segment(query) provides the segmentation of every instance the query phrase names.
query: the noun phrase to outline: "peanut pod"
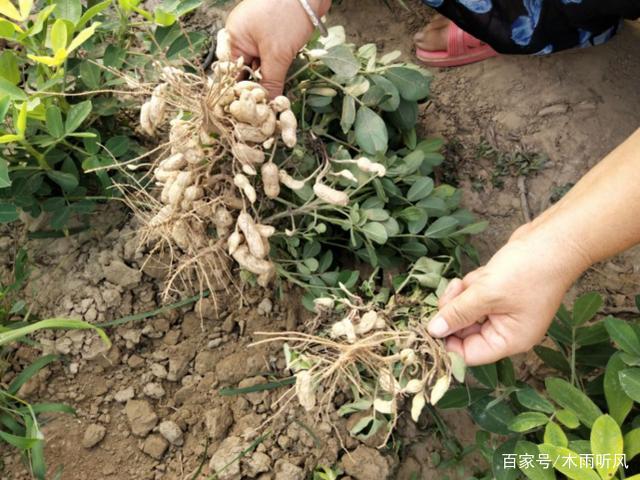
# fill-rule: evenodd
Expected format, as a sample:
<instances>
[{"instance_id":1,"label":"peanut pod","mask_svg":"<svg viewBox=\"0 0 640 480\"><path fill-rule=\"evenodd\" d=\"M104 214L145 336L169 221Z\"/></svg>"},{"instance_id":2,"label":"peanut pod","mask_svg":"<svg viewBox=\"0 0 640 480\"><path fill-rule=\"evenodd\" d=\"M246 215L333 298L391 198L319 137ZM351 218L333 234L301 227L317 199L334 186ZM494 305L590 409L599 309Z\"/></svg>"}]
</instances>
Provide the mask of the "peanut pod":
<instances>
[{"instance_id":1,"label":"peanut pod","mask_svg":"<svg viewBox=\"0 0 640 480\"><path fill-rule=\"evenodd\" d=\"M237 226L243 234L247 245L251 254L257 258L262 259L266 257L267 252L261 236L252 217L246 211L239 214L237 221Z\"/></svg>"},{"instance_id":2,"label":"peanut pod","mask_svg":"<svg viewBox=\"0 0 640 480\"><path fill-rule=\"evenodd\" d=\"M149 102L147 102L142 105L140 112L140 126L144 133L150 136L153 136L155 132L155 126L151 120L151 106Z\"/></svg>"},{"instance_id":3,"label":"peanut pod","mask_svg":"<svg viewBox=\"0 0 640 480\"><path fill-rule=\"evenodd\" d=\"M240 162L244 164L257 165L264 163L265 155L263 151L257 148L252 147L241 143L235 143L232 148L232 153Z\"/></svg>"},{"instance_id":4,"label":"peanut pod","mask_svg":"<svg viewBox=\"0 0 640 480\"><path fill-rule=\"evenodd\" d=\"M173 155L160 162L159 167L164 170L169 171L173 171L180 170L185 167L187 163L182 153L177 153Z\"/></svg>"},{"instance_id":5,"label":"peanut pod","mask_svg":"<svg viewBox=\"0 0 640 480\"><path fill-rule=\"evenodd\" d=\"M279 178L281 183L290 189L295 191L300 190L305 186L305 181L295 179L288 174L285 170L279 169Z\"/></svg>"},{"instance_id":6,"label":"peanut pod","mask_svg":"<svg viewBox=\"0 0 640 480\"><path fill-rule=\"evenodd\" d=\"M265 195L269 198L277 198L280 193L279 168L272 162L268 162L262 166L261 171Z\"/></svg>"},{"instance_id":7,"label":"peanut pod","mask_svg":"<svg viewBox=\"0 0 640 480\"><path fill-rule=\"evenodd\" d=\"M286 110L280 113L279 119L280 123L281 135L283 141L287 147L292 148L297 144L297 120L295 116L291 110Z\"/></svg>"},{"instance_id":8,"label":"peanut pod","mask_svg":"<svg viewBox=\"0 0 640 480\"><path fill-rule=\"evenodd\" d=\"M244 123L238 123L234 128L234 132L237 138L240 142L244 142L261 143L268 139L269 135L265 134L260 128Z\"/></svg>"},{"instance_id":9,"label":"peanut pod","mask_svg":"<svg viewBox=\"0 0 640 480\"><path fill-rule=\"evenodd\" d=\"M234 255L239 246L243 243L244 237L238 231L234 231L229 237L227 241L227 250L230 255Z\"/></svg>"},{"instance_id":10,"label":"peanut pod","mask_svg":"<svg viewBox=\"0 0 640 480\"><path fill-rule=\"evenodd\" d=\"M216 48L216 57L218 61L222 61L226 62L232 60L231 39L230 35L227 31L223 28L218 31L216 41L217 41Z\"/></svg>"},{"instance_id":11,"label":"peanut pod","mask_svg":"<svg viewBox=\"0 0 640 480\"><path fill-rule=\"evenodd\" d=\"M315 183L313 189L313 190L317 197L326 202L333 205L340 206L347 206L349 202L349 197L345 192L334 189L326 185L319 183Z\"/></svg>"},{"instance_id":12,"label":"peanut pod","mask_svg":"<svg viewBox=\"0 0 640 480\"><path fill-rule=\"evenodd\" d=\"M274 98L271 103L272 108L278 113L281 113L291 108L291 104L289 100L286 96L281 95Z\"/></svg>"},{"instance_id":13,"label":"peanut pod","mask_svg":"<svg viewBox=\"0 0 640 480\"><path fill-rule=\"evenodd\" d=\"M254 257L249 251L248 247L245 245L240 245L235 251L232 256L243 269L257 275L269 274L273 270L273 265L270 261Z\"/></svg>"},{"instance_id":14,"label":"peanut pod","mask_svg":"<svg viewBox=\"0 0 640 480\"><path fill-rule=\"evenodd\" d=\"M250 183L248 179L245 175L241 174L236 174L234 177L234 183L238 188L242 190L244 194L249 200L252 204L256 201L257 197L256 191Z\"/></svg>"}]
</instances>

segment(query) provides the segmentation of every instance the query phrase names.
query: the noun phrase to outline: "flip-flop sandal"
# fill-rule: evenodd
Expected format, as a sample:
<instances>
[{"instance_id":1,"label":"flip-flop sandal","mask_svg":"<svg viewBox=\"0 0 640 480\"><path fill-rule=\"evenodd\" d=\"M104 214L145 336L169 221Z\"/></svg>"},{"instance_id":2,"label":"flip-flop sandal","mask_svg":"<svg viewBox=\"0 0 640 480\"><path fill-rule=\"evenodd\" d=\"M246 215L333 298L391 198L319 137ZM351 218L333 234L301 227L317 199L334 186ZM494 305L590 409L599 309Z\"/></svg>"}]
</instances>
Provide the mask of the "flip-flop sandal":
<instances>
[{"instance_id":1,"label":"flip-flop sandal","mask_svg":"<svg viewBox=\"0 0 640 480\"><path fill-rule=\"evenodd\" d=\"M417 48L416 53L417 58L424 64L431 67L452 67L459 66L481 61L498 55L498 53L487 44L482 42L464 31L454 23L450 23L448 27L448 42L446 51L430 51Z\"/></svg>"}]
</instances>

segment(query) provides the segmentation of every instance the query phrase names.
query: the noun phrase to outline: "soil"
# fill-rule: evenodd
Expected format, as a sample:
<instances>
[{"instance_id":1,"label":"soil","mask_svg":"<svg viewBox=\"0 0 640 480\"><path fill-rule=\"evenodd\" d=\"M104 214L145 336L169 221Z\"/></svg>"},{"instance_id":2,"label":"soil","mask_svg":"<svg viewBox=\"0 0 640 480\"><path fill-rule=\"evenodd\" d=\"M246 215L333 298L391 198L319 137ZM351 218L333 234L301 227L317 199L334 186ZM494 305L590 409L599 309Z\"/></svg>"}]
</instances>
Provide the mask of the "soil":
<instances>
[{"instance_id":1,"label":"soil","mask_svg":"<svg viewBox=\"0 0 640 480\"><path fill-rule=\"evenodd\" d=\"M20 392L30 401L59 401L76 407L77 415L50 415L43 429L51 475L62 465L61 479L190 479L200 468L209 473L230 463L219 479L303 480L316 465L340 465L352 479L367 480L390 478L442 479L446 472L434 466L434 454L442 451L441 443L427 418L416 425L402 417L400 425L401 448L393 451L376 451L374 442L364 445L345 434L346 422L334 416L335 430L298 408L291 408L263 429L259 427L282 408L278 400L285 389L239 396L221 396L218 389L263 383L269 375L282 371L284 362L279 346L249 348L258 331L292 329L305 319L295 291L278 300L272 291L217 291L217 311L210 299L168 311L145 320L125 324L109 331L114 346L107 351L93 334L84 332L48 332L38 337L38 346L21 345L13 354L13 368L1 380L6 382L39 354L54 352L63 355L63 361L47 367ZM640 40L640 24L628 22L620 34L604 46L545 57L500 57L462 68L434 71L431 100L425 108L423 128L427 134L446 138L449 152L440 175L464 189L466 206L480 217L490 220L490 228L475 240L484 262L502 245L528 212L535 217L640 124L640 62L636 51ZM39 316L64 316L99 323L158 308L163 270L144 262L135 248L134 227L123 209L107 207L90 231L67 238L29 241L33 270L25 298ZM329 17L330 24L343 24L354 43L374 42L387 51L398 48L410 59L411 36L432 13L410 0L411 12L387 8L378 0L362 0L338 4ZM606 311L633 311L633 296L640 291L640 248L635 248L589 270L568 294L568 302L580 291L595 290L607 295ZM549 158L541 170L498 175L504 159L518 152L525 152L525 164L535 153ZM0 478L16 480L30 477L16 451L2 445ZM473 442L474 429L469 419L458 412L444 417L449 427L463 444ZM0 273L7 273L17 243L14 230L1 233ZM466 479L483 466L479 458L472 457L447 473L452 478ZM224 12L212 8L202 15L203 25L217 20ZM255 451L234 464L233 460L258 438L262 439ZM536 368L532 358L520 364L521 375Z\"/></svg>"}]
</instances>

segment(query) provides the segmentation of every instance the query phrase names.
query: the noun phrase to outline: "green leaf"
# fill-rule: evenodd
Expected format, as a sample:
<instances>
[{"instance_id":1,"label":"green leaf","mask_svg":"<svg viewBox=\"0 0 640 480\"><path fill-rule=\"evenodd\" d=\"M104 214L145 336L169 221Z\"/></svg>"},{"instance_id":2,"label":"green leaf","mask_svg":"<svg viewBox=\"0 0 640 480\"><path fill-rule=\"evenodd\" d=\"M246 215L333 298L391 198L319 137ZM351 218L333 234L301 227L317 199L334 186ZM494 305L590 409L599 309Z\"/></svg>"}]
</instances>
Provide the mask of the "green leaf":
<instances>
[{"instance_id":1,"label":"green leaf","mask_svg":"<svg viewBox=\"0 0 640 480\"><path fill-rule=\"evenodd\" d=\"M604 376L604 384L603 382L605 396L610 415L614 418L619 425L623 424L624 420L630 411L633 405L633 401L625 392L620 381L620 372L628 368L622 359L623 352L618 352L612 356L607 364Z\"/></svg>"},{"instance_id":2,"label":"green leaf","mask_svg":"<svg viewBox=\"0 0 640 480\"><path fill-rule=\"evenodd\" d=\"M26 132L27 122L27 109L28 107L27 102L23 102L19 110L15 119L15 125L16 133L22 138L24 138Z\"/></svg>"},{"instance_id":3,"label":"green leaf","mask_svg":"<svg viewBox=\"0 0 640 480\"><path fill-rule=\"evenodd\" d=\"M473 367L469 368L470 373L481 383L493 389L497 387L498 383L498 379L497 368L495 364L488 364L481 366Z\"/></svg>"},{"instance_id":4,"label":"green leaf","mask_svg":"<svg viewBox=\"0 0 640 480\"><path fill-rule=\"evenodd\" d=\"M106 9L112 4L111 0L105 0L102 2L98 3L87 9L76 24L76 28L79 29L83 28L85 24L89 22L93 18L100 13Z\"/></svg>"},{"instance_id":5,"label":"green leaf","mask_svg":"<svg viewBox=\"0 0 640 480\"><path fill-rule=\"evenodd\" d=\"M337 412L339 416L344 416L359 412L368 410L372 407L373 403L370 399L361 399L356 401L342 405Z\"/></svg>"},{"instance_id":6,"label":"green leaf","mask_svg":"<svg viewBox=\"0 0 640 480\"><path fill-rule=\"evenodd\" d=\"M514 438L507 441L497 447L492 456L492 464L493 480L516 480L518 477L518 469L514 467L518 464L514 454L516 446L517 439ZM512 468L506 461L507 455L511 455L515 462L515 464Z\"/></svg>"},{"instance_id":7,"label":"green leaf","mask_svg":"<svg viewBox=\"0 0 640 480\"><path fill-rule=\"evenodd\" d=\"M555 480L555 476L552 469L543 467L538 460L540 453L537 445L528 441L518 441L514 451L518 459L518 467L523 474L530 480Z\"/></svg>"},{"instance_id":8,"label":"green leaf","mask_svg":"<svg viewBox=\"0 0 640 480\"><path fill-rule=\"evenodd\" d=\"M450 235L455 229L458 224L458 220L450 216L445 216L439 218L433 223L429 226L425 232L426 237L435 239L444 238Z\"/></svg>"},{"instance_id":9,"label":"green leaf","mask_svg":"<svg viewBox=\"0 0 640 480\"><path fill-rule=\"evenodd\" d=\"M628 368L619 372L619 378L622 388L627 395L636 402L640 402L640 368Z\"/></svg>"},{"instance_id":10,"label":"green leaf","mask_svg":"<svg viewBox=\"0 0 640 480\"><path fill-rule=\"evenodd\" d=\"M403 244L402 250L404 254L408 255L411 257L418 258L427 254L428 250L426 246L422 243L418 241L410 241Z\"/></svg>"},{"instance_id":11,"label":"green leaf","mask_svg":"<svg viewBox=\"0 0 640 480\"><path fill-rule=\"evenodd\" d=\"M482 388L456 387L449 389L438 403L438 409L455 409L468 407L480 399L487 396L491 393L491 390Z\"/></svg>"},{"instance_id":12,"label":"green leaf","mask_svg":"<svg viewBox=\"0 0 640 480\"><path fill-rule=\"evenodd\" d=\"M469 407L469 411L474 421L483 429L490 432L502 435L508 435L512 433L509 429L508 425L514 416L514 414L510 407L504 402L494 403L495 399L490 396L484 396L475 402ZM488 409L487 407L490 403L494 404Z\"/></svg>"},{"instance_id":13,"label":"green leaf","mask_svg":"<svg viewBox=\"0 0 640 480\"><path fill-rule=\"evenodd\" d=\"M3 96L1 97L0 98L0 123L4 122L4 120L9 109L11 101L11 98L8 96Z\"/></svg>"},{"instance_id":14,"label":"green leaf","mask_svg":"<svg viewBox=\"0 0 640 480\"><path fill-rule=\"evenodd\" d=\"M85 60L80 63L79 70L81 79L84 84L91 89L96 90L100 88L101 70L98 66L92 63L88 60Z\"/></svg>"},{"instance_id":15,"label":"green leaf","mask_svg":"<svg viewBox=\"0 0 640 480\"><path fill-rule=\"evenodd\" d=\"M595 462L596 469L603 480L612 479L618 468L618 463L613 459L618 458L623 454L623 438L620 428L615 420L610 415L603 415L594 422L590 437L592 454L596 456L603 455L608 455L612 460L608 465L604 462Z\"/></svg>"},{"instance_id":16,"label":"green leaf","mask_svg":"<svg viewBox=\"0 0 640 480\"><path fill-rule=\"evenodd\" d=\"M161 8L156 7L154 11L154 22L158 25L165 26L170 26L174 24L178 17L174 14L166 11Z\"/></svg>"},{"instance_id":17,"label":"green leaf","mask_svg":"<svg viewBox=\"0 0 640 480\"><path fill-rule=\"evenodd\" d=\"M429 177L424 177L418 179L411 187L407 193L407 199L411 202L415 202L423 199L429 196L433 192L434 186L434 181Z\"/></svg>"},{"instance_id":18,"label":"green leaf","mask_svg":"<svg viewBox=\"0 0 640 480\"><path fill-rule=\"evenodd\" d=\"M359 72L360 64L353 53L350 48L343 44L344 45L338 45L328 49L328 53L321 58L321 61L331 69L336 74L346 79L353 78Z\"/></svg>"},{"instance_id":19,"label":"green leaf","mask_svg":"<svg viewBox=\"0 0 640 480\"><path fill-rule=\"evenodd\" d=\"M404 67L392 67L386 71L385 76L395 85L403 99L410 101L416 101L421 100L427 97L429 93L430 81L429 77L417 70Z\"/></svg>"},{"instance_id":20,"label":"green leaf","mask_svg":"<svg viewBox=\"0 0 640 480\"><path fill-rule=\"evenodd\" d=\"M401 131L405 131L413 129L416 125L418 120L418 107L417 103L401 99L400 104L397 110L393 112L389 112L385 115L391 122L394 125Z\"/></svg>"},{"instance_id":21,"label":"green leaf","mask_svg":"<svg viewBox=\"0 0 640 480\"><path fill-rule=\"evenodd\" d=\"M624 435L623 443L624 445L624 453L626 457L626 461L629 462L639 454L640 454L640 428L636 428Z\"/></svg>"},{"instance_id":22,"label":"green leaf","mask_svg":"<svg viewBox=\"0 0 640 480\"><path fill-rule=\"evenodd\" d=\"M376 87L380 88L384 92L384 96L388 97L378 105L383 111L395 111L399 107L400 99L399 93L397 87L390 81L386 78L380 75L372 75L371 79L374 83Z\"/></svg>"},{"instance_id":23,"label":"green leaf","mask_svg":"<svg viewBox=\"0 0 640 480\"><path fill-rule=\"evenodd\" d=\"M57 19L54 23L51 29L50 34L51 49L55 52L66 49L67 43L67 29L66 22L61 19Z\"/></svg>"},{"instance_id":24,"label":"green leaf","mask_svg":"<svg viewBox=\"0 0 640 480\"><path fill-rule=\"evenodd\" d=\"M16 206L11 204L7 203L0 202L0 224L13 222L19 218L19 214Z\"/></svg>"},{"instance_id":25,"label":"green leaf","mask_svg":"<svg viewBox=\"0 0 640 480\"><path fill-rule=\"evenodd\" d=\"M82 7L80 0L56 0L55 3L56 6L54 10L54 14L57 19L61 19L70 21L73 25L77 24L81 17Z\"/></svg>"},{"instance_id":26,"label":"green leaf","mask_svg":"<svg viewBox=\"0 0 640 480\"><path fill-rule=\"evenodd\" d=\"M525 412L518 415L511 420L508 426L511 431L520 433L527 432L547 424L549 418L545 414L537 412Z\"/></svg>"},{"instance_id":27,"label":"green leaf","mask_svg":"<svg viewBox=\"0 0 640 480\"><path fill-rule=\"evenodd\" d=\"M534 351L543 362L547 365L553 368L562 372L568 373L571 369L569 364L567 360L561 353L556 350L543 346L534 346Z\"/></svg>"},{"instance_id":28,"label":"green leaf","mask_svg":"<svg viewBox=\"0 0 640 480\"><path fill-rule=\"evenodd\" d=\"M52 105L47 108L45 114L47 131L56 139L61 139L65 134L65 130L60 109L56 105Z\"/></svg>"},{"instance_id":29,"label":"green leaf","mask_svg":"<svg viewBox=\"0 0 640 480\"><path fill-rule=\"evenodd\" d=\"M362 232L371 240L379 244L385 244L388 239L386 230L383 224L376 222L369 222L361 228Z\"/></svg>"},{"instance_id":30,"label":"green leaf","mask_svg":"<svg viewBox=\"0 0 640 480\"><path fill-rule=\"evenodd\" d=\"M343 101L341 119L340 123L342 130L345 134L350 130L354 123L356 118L356 113L355 98L348 95L344 97Z\"/></svg>"},{"instance_id":31,"label":"green leaf","mask_svg":"<svg viewBox=\"0 0 640 480\"><path fill-rule=\"evenodd\" d=\"M486 229L489 224L487 220L474 223L470 224L455 232L455 235L464 235L462 234L474 235L478 234L482 232Z\"/></svg>"},{"instance_id":32,"label":"green leaf","mask_svg":"<svg viewBox=\"0 0 640 480\"><path fill-rule=\"evenodd\" d=\"M556 411L553 405L539 393L531 387L527 387L517 391L516 394L517 400L525 407L529 409L546 413L552 414Z\"/></svg>"},{"instance_id":33,"label":"green leaf","mask_svg":"<svg viewBox=\"0 0 640 480\"><path fill-rule=\"evenodd\" d=\"M544 443L554 445L560 447L568 447L568 439L566 435L560 426L554 422L551 421L547 423L544 434Z\"/></svg>"},{"instance_id":34,"label":"green leaf","mask_svg":"<svg viewBox=\"0 0 640 480\"><path fill-rule=\"evenodd\" d=\"M74 189L78 186L79 182L77 177L70 173L58 171L51 170L46 172L47 176L56 183L66 191L70 191Z\"/></svg>"},{"instance_id":35,"label":"green leaf","mask_svg":"<svg viewBox=\"0 0 640 480\"><path fill-rule=\"evenodd\" d=\"M562 407L573 411L584 425L591 427L595 421L602 413L592 400L570 383L560 378L546 378L545 383L548 395L557 403Z\"/></svg>"},{"instance_id":36,"label":"green leaf","mask_svg":"<svg viewBox=\"0 0 640 480\"><path fill-rule=\"evenodd\" d=\"M579 420L577 416L573 411L566 409L562 409L556 412L556 419L566 427L570 429L575 429L579 427Z\"/></svg>"},{"instance_id":37,"label":"green leaf","mask_svg":"<svg viewBox=\"0 0 640 480\"><path fill-rule=\"evenodd\" d=\"M572 480L601 480L594 470L590 468L581 465L579 455L575 452L569 449L547 444L543 444L538 447L541 453L548 456L549 462L560 472Z\"/></svg>"},{"instance_id":38,"label":"green leaf","mask_svg":"<svg viewBox=\"0 0 640 480\"><path fill-rule=\"evenodd\" d=\"M87 100L73 105L70 109L67 114L65 125L65 132L68 134L73 132L78 129L90 113L92 109L92 104L90 100Z\"/></svg>"},{"instance_id":39,"label":"green leaf","mask_svg":"<svg viewBox=\"0 0 640 480\"><path fill-rule=\"evenodd\" d=\"M583 324L592 319L601 307L603 303L603 299L599 294L592 292L580 296L574 303L572 319L573 326L578 326Z\"/></svg>"},{"instance_id":40,"label":"green leaf","mask_svg":"<svg viewBox=\"0 0 640 480\"><path fill-rule=\"evenodd\" d=\"M400 211L398 215L399 218L407 222L413 222L426 221L428 220L428 216L425 209L419 208L420 207L410 206L412 207L407 207Z\"/></svg>"},{"instance_id":41,"label":"green leaf","mask_svg":"<svg viewBox=\"0 0 640 480\"><path fill-rule=\"evenodd\" d=\"M459 382L463 383L465 379L466 369L466 365L464 359L461 355L456 352L447 352L451 362L451 369L453 377Z\"/></svg>"},{"instance_id":42,"label":"green leaf","mask_svg":"<svg viewBox=\"0 0 640 480\"><path fill-rule=\"evenodd\" d=\"M618 344L620 348L629 354L633 355L640 356L640 341L636 332L627 322L610 316L604 320L605 326L610 336L614 342Z\"/></svg>"},{"instance_id":43,"label":"green leaf","mask_svg":"<svg viewBox=\"0 0 640 480\"><path fill-rule=\"evenodd\" d=\"M9 176L8 166L8 162L4 158L0 157L0 189L9 187L13 184Z\"/></svg>"},{"instance_id":44,"label":"green leaf","mask_svg":"<svg viewBox=\"0 0 640 480\"><path fill-rule=\"evenodd\" d=\"M11 100L26 101L28 98L23 90L14 85L4 77L0 77L0 96L8 96Z\"/></svg>"},{"instance_id":45,"label":"green leaf","mask_svg":"<svg viewBox=\"0 0 640 480\"><path fill-rule=\"evenodd\" d=\"M515 385L515 373L511 359L505 358L496 363L497 370L498 374L499 383L505 386L511 387Z\"/></svg>"},{"instance_id":46,"label":"green leaf","mask_svg":"<svg viewBox=\"0 0 640 480\"><path fill-rule=\"evenodd\" d=\"M361 210L361 211L368 220L378 222L386 222L389 218L389 213L387 210L380 208L373 208L369 209L365 209Z\"/></svg>"},{"instance_id":47,"label":"green leaf","mask_svg":"<svg viewBox=\"0 0 640 480\"><path fill-rule=\"evenodd\" d=\"M357 112L355 124L355 138L357 143L366 153L373 154L380 152L385 153L388 147L388 132L385 124L380 116L368 107L361 107Z\"/></svg>"},{"instance_id":48,"label":"green leaf","mask_svg":"<svg viewBox=\"0 0 640 480\"><path fill-rule=\"evenodd\" d=\"M14 52L10 50L4 50L0 55L0 77L6 79L10 84L17 85L20 81L20 70L18 65L17 58Z\"/></svg>"}]
</instances>

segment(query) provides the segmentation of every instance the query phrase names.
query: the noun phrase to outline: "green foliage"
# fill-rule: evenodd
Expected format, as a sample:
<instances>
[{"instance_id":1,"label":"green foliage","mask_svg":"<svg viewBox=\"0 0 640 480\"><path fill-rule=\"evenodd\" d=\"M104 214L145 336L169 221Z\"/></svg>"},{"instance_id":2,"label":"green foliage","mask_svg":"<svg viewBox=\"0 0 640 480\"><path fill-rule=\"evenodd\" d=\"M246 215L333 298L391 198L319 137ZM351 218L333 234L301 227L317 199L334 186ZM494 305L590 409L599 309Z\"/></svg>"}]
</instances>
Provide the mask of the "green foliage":
<instances>
[{"instance_id":1,"label":"green foliage","mask_svg":"<svg viewBox=\"0 0 640 480\"><path fill-rule=\"evenodd\" d=\"M158 7L152 15L138 7L138 1L122 0L114 4L109 0L85 4L77 0L55 0L45 7L36 10L31 0L21 0L17 8L7 0L0 4L0 13L9 19L0 19L0 38L8 44L0 56L0 194L0 224L17 220L21 211L33 217L47 212L50 216L49 227L54 230L64 230L71 218L84 216L92 211L96 200L117 196L117 190L112 189L113 182L123 179L106 171L109 166L138 156L143 150L130 134L136 128L124 122L119 113L131 103L114 93L125 82L116 71L144 71L153 58L132 49L137 45L155 53L177 56L192 47L181 32L176 33L176 19L198 7L199 0L168 0ZM131 28L128 17L135 12L147 20L147 34ZM193 37L191 45L196 47L203 42Z\"/></svg>"},{"instance_id":2,"label":"green foliage","mask_svg":"<svg viewBox=\"0 0 640 480\"><path fill-rule=\"evenodd\" d=\"M436 185L430 175L443 161L441 139L419 139L416 132L419 103L427 100L431 76L414 65L395 63L400 52L380 55L373 43L358 48L346 43L343 27L332 27L329 37L313 40L292 67L292 74L286 89L299 123L299 143L290 157L275 159L296 178L314 177L326 162L330 167L323 174L331 186L348 194L351 202L345 207L328 204L313 198L308 187L299 191L283 193L278 201L290 208L262 219L268 224L285 218L287 232L273 237L272 259L278 264L280 276L307 288L306 307L313 308L313 298L340 293L340 283L350 290L359 285L359 274L352 270L355 260L371 265L375 269L370 284L386 270L401 268L408 273L394 276L393 287L399 291L410 283L435 290L441 285L443 277L457 271L462 256L478 257L467 241L469 236L484 230L487 222L476 222L471 213L459 207L461 191L445 184ZM386 173L377 177L360 169L357 160L364 156L384 167Z\"/></svg>"},{"instance_id":3,"label":"green foliage","mask_svg":"<svg viewBox=\"0 0 640 480\"><path fill-rule=\"evenodd\" d=\"M75 414L74 410L69 406L58 403L43 403L31 404L18 397L21 387L43 368L60 358L55 355L47 355L38 358L14 377L6 388L0 388L0 440L20 450L24 455L30 466L33 476L38 479L44 479L47 471L44 455L44 436L39 427L39 415L56 412ZM4 360L8 354L6 347L22 340L27 335L43 329L94 329L106 344L110 344L108 337L101 329L80 320L58 319L49 319L37 321L30 321L29 310L25 307L25 302L19 299L19 293L27 280L29 272L26 250L19 250L14 262L13 277L7 285L0 283L0 355ZM4 369L7 364L3 361L0 374L4 374Z\"/></svg>"},{"instance_id":4,"label":"green foliage","mask_svg":"<svg viewBox=\"0 0 640 480\"><path fill-rule=\"evenodd\" d=\"M485 431L508 436L507 441L492 438L486 456L491 464L494 478L519 478L516 468L507 473L495 459L495 454L533 455L537 460L540 454L545 454L554 467L544 468L536 461L518 465L521 474L532 480L547 480L558 478L603 480L628 478L632 470L622 467L623 459L629 465L640 452L640 431L637 427L640 397L640 330L636 322L609 317L599 320L594 320L603 303L602 296L589 292L577 299L571 312L561 306L549 331L549 336L556 348L536 348L536 352L547 367L558 372L545 378L544 389L538 390L520 381L510 383L498 374L504 368L497 364L470 369L475 378L490 389L457 388L448 392L439 404L441 408L468 408L476 424Z\"/></svg>"}]
</instances>

